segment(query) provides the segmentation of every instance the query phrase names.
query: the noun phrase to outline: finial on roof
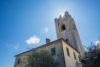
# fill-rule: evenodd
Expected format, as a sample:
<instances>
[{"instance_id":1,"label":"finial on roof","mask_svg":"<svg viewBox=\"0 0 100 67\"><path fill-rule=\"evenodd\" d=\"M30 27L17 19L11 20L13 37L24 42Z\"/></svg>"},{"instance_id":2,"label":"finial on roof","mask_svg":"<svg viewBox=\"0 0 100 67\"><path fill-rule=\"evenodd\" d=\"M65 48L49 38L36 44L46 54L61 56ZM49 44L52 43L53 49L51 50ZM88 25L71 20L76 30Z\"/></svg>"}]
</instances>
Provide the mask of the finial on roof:
<instances>
[{"instance_id":1,"label":"finial on roof","mask_svg":"<svg viewBox=\"0 0 100 67\"><path fill-rule=\"evenodd\" d=\"M50 41L50 39L48 38L46 38L46 43L49 43Z\"/></svg>"}]
</instances>

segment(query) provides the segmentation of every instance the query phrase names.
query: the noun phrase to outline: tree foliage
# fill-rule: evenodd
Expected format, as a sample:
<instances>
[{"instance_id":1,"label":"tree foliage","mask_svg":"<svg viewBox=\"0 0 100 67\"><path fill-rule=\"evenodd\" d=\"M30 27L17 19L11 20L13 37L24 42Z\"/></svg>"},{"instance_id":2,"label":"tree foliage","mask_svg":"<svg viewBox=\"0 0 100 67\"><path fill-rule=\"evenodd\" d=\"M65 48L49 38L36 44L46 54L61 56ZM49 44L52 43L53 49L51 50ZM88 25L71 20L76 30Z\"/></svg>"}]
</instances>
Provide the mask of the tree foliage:
<instances>
[{"instance_id":1,"label":"tree foliage","mask_svg":"<svg viewBox=\"0 0 100 67\"><path fill-rule=\"evenodd\" d=\"M46 51L43 51L39 52L35 52L31 54L28 58L28 65L27 63L26 67L57 67L57 64L55 60L51 54L49 54L51 53Z\"/></svg>"},{"instance_id":2,"label":"tree foliage","mask_svg":"<svg viewBox=\"0 0 100 67\"><path fill-rule=\"evenodd\" d=\"M85 65L85 67L100 67L100 49L97 49L98 47L94 45L88 48L88 53L87 51L86 56L83 60L82 58L82 61Z\"/></svg>"}]
</instances>

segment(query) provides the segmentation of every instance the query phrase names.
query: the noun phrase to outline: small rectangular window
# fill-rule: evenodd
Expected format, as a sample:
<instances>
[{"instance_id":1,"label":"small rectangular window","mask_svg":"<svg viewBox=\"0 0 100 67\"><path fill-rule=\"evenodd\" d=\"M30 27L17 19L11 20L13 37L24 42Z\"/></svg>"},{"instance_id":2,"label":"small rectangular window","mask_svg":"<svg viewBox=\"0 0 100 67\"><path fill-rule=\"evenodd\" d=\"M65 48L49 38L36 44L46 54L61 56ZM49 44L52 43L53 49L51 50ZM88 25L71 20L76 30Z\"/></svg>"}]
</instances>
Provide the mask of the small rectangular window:
<instances>
[{"instance_id":1,"label":"small rectangular window","mask_svg":"<svg viewBox=\"0 0 100 67\"><path fill-rule=\"evenodd\" d=\"M55 48L51 48L51 54L54 55L56 54L56 52Z\"/></svg>"},{"instance_id":2,"label":"small rectangular window","mask_svg":"<svg viewBox=\"0 0 100 67\"><path fill-rule=\"evenodd\" d=\"M73 51L74 58L76 61L76 55Z\"/></svg>"},{"instance_id":3,"label":"small rectangular window","mask_svg":"<svg viewBox=\"0 0 100 67\"><path fill-rule=\"evenodd\" d=\"M70 56L69 49L67 48L66 47L67 55Z\"/></svg>"},{"instance_id":4,"label":"small rectangular window","mask_svg":"<svg viewBox=\"0 0 100 67\"><path fill-rule=\"evenodd\" d=\"M18 57L17 62L17 64L20 64L21 61Z\"/></svg>"}]
</instances>

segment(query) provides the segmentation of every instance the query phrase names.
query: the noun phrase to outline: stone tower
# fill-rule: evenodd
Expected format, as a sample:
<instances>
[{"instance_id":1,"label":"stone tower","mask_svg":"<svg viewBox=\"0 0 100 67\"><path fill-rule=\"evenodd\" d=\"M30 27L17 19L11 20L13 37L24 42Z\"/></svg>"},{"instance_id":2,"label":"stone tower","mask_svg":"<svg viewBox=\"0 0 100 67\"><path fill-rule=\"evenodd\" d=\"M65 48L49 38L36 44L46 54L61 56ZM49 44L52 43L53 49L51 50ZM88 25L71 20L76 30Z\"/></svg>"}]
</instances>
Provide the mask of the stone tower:
<instances>
[{"instance_id":1,"label":"stone tower","mask_svg":"<svg viewBox=\"0 0 100 67\"><path fill-rule=\"evenodd\" d=\"M70 43L71 46L79 51L81 55L81 57L84 56L84 50L82 46L78 32L74 21L72 17L71 17L67 11L66 11L64 16L63 17L59 16L61 17L55 19L56 30L57 34L57 39L63 38L65 40Z\"/></svg>"}]
</instances>

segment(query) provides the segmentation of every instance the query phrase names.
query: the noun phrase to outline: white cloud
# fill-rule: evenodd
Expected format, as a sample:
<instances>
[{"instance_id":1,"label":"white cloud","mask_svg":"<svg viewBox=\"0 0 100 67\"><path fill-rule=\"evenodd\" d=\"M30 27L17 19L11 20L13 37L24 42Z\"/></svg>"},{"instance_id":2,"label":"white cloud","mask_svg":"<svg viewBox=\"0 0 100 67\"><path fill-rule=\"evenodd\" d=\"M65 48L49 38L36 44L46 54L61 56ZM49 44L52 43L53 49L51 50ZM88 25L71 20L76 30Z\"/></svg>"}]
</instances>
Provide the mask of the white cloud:
<instances>
[{"instance_id":1,"label":"white cloud","mask_svg":"<svg viewBox=\"0 0 100 67\"><path fill-rule=\"evenodd\" d=\"M96 45L100 44L100 41L96 41L95 44Z\"/></svg>"},{"instance_id":2,"label":"white cloud","mask_svg":"<svg viewBox=\"0 0 100 67\"><path fill-rule=\"evenodd\" d=\"M36 44L40 42L40 38L36 36L34 36L30 37L30 38L26 40L26 43L29 45Z\"/></svg>"}]
</instances>

